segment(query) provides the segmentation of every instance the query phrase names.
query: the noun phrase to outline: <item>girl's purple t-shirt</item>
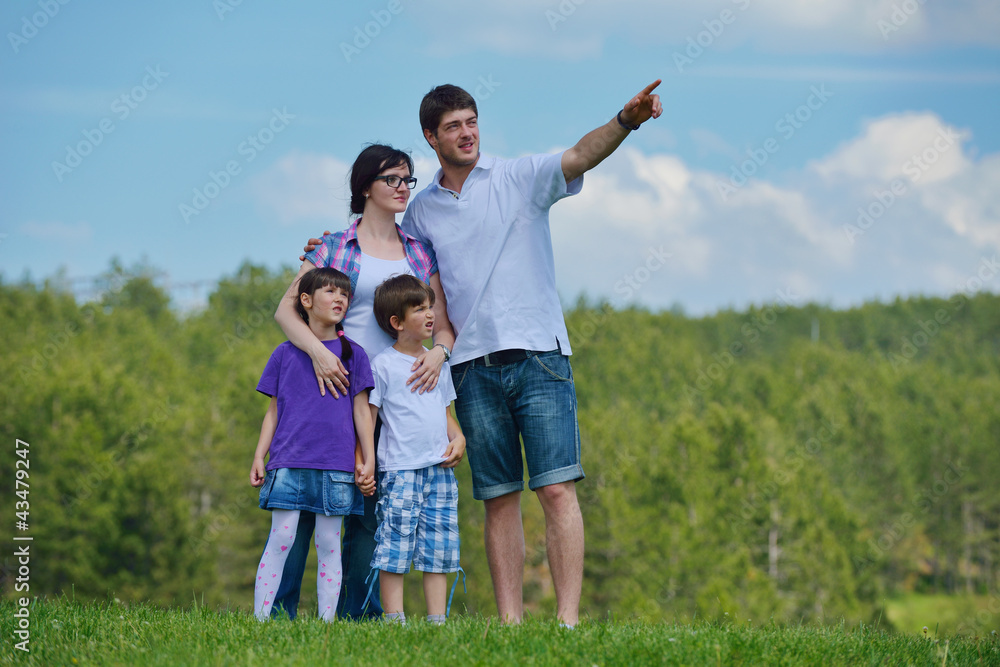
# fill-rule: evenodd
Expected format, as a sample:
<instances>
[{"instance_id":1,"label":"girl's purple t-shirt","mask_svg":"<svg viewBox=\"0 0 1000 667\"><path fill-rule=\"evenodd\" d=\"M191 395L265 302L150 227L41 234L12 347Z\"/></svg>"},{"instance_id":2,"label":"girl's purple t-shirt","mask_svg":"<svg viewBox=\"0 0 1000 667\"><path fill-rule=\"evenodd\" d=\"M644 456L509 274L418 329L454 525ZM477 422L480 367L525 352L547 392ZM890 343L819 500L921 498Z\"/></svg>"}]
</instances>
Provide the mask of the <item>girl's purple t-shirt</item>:
<instances>
[{"instance_id":1,"label":"girl's purple t-shirt","mask_svg":"<svg viewBox=\"0 0 1000 667\"><path fill-rule=\"evenodd\" d=\"M354 472L355 431L353 419L353 400L358 393L374 387L369 360L361 345L351 340L352 357L344 364L348 371L349 397L334 398L328 389L325 396L320 394L310 357L287 341L278 346L269 359L257 387L258 392L277 398L277 427L271 443L266 471L281 468L301 468ZM339 339L322 342L330 351L341 358L341 343Z\"/></svg>"}]
</instances>

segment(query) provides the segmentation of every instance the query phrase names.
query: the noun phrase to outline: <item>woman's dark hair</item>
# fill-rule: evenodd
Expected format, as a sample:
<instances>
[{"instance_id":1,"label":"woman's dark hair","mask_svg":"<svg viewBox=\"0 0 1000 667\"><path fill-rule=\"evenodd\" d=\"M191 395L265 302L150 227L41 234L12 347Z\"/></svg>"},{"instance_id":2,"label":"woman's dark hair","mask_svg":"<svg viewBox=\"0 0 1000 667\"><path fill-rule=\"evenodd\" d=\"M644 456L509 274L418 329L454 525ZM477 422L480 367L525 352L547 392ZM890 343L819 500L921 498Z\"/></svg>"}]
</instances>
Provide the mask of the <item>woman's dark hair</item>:
<instances>
[{"instance_id":1,"label":"woman's dark hair","mask_svg":"<svg viewBox=\"0 0 1000 667\"><path fill-rule=\"evenodd\" d=\"M311 270L302 276L299 281L296 302L296 310L303 320L308 323L308 314L301 302L301 294L307 294L311 296L318 290L331 286L339 289L351 296L351 285L350 278L339 270L329 267L319 267ZM352 347L348 339L343 334L342 321L337 323L336 328L341 344L341 359L344 363L353 357Z\"/></svg>"},{"instance_id":2,"label":"woman's dark hair","mask_svg":"<svg viewBox=\"0 0 1000 667\"><path fill-rule=\"evenodd\" d=\"M478 110L474 98L462 88L449 84L444 84L434 88L426 94L422 100L419 111L419 118L422 130L430 130L435 136L440 123L441 118L446 112L470 109L478 116Z\"/></svg>"},{"instance_id":3,"label":"woman's dark hair","mask_svg":"<svg viewBox=\"0 0 1000 667\"><path fill-rule=\"evenodd\" d=\"M350 208L352 213L359 215L363 213L365 202L364 192L373 184L375 178L384 170L400 166L406 166L412 176L414 169L411 157L405 152L387 145L373 144L366 147L357 157L352 167L350 176L351 196Z\"/></svg>"}]
</instances>

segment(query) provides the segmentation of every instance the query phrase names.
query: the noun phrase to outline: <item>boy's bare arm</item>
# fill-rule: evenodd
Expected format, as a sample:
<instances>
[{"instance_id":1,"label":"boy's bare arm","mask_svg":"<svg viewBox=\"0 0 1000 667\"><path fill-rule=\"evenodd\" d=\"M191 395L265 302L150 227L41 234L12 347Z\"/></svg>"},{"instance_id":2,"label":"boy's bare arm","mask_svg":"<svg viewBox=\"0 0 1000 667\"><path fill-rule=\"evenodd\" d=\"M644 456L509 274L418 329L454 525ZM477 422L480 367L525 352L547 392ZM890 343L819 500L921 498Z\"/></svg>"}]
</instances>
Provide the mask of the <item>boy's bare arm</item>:
<instances>
[{"instance_id":1,"label":"boy's bare arm","mask_svg":"<svg viewBox=\"0 0 1000 667\"><path fill-rule=\"evenodd\" d=\"M450 407L446 408L447 432L449 443L445 453L445 459L440 465L445 468L452 468L458 465L463 458L466 447L466 440L457 421L452 415Z\"/></svg>"}]
</instances>

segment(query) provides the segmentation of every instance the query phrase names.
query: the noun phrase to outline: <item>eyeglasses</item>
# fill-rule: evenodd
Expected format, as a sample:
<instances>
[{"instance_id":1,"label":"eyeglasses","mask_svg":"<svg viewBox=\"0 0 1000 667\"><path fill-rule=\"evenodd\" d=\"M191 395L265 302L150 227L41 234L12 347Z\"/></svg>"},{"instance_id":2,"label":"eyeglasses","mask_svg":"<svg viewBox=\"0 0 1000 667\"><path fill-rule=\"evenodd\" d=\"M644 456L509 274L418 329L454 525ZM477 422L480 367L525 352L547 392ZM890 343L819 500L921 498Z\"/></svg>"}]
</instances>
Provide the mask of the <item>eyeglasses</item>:
<instances>
[{"instance_id":1,"label":"eyeglasses","mask_svg":"<svg viewBox=\"0 0 1000 667\"><path fill-rule=\"evenodd\" d=\"M414 177L408 177L404 178L394 175L387 175L383 176L378 176L373 180L384 180L389 188L397 189L401 182L406 184L407 188L411 190L415 188L418 179Z\"/></svg>"}]
</instances>

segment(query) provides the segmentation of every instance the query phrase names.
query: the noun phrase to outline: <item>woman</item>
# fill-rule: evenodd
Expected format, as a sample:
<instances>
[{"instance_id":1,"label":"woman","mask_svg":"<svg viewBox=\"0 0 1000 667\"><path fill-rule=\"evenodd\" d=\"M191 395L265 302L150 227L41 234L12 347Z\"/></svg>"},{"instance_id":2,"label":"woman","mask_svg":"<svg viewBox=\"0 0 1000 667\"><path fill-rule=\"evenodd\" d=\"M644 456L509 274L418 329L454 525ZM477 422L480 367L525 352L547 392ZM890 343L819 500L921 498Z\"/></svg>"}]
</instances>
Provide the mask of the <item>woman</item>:
<instances>
[{"instance_id":1,"label":"woman","mask_svg":"<svg viewBox=\"0 0 1000 667\"><path fill-rule=\"evenodd\" d=\"M409 155L389 146L376 144L366 147L356 159L351 171L351 212L360 216L345 230L324 236L321 245L306 255L299 272L278 307L274 317L290 341L310 356L321 393L347 396L346 386L350 381L340 360L321 343L295 311L299 278L317 266L333 267L347 274L351 279L352 299L343 323L345 334L362 345L370 359L394 342L378 325L372 312L374 288L391 275L406 273L414 275L442 294L436 262L432 252L400 229L395 220L396 214L404 211L416 179L412 177L413 165ZM381 615L377 580L365 610L368 588L364 581L370 571L376 524L374 513L377 495L364 498L358 492L352 515L345 520L343 556L344 583L337 616L356 618ZM444 299L435 304L434 346L415 362L412 375L407 382L414 391L429 390L436 386L442 364L448 358L455 339ZM275 608L284 608L294 619L312 529L306 512L300 521L292 554L287 559L281 587L274 601Z\"/></svg>"}]
</instances>

